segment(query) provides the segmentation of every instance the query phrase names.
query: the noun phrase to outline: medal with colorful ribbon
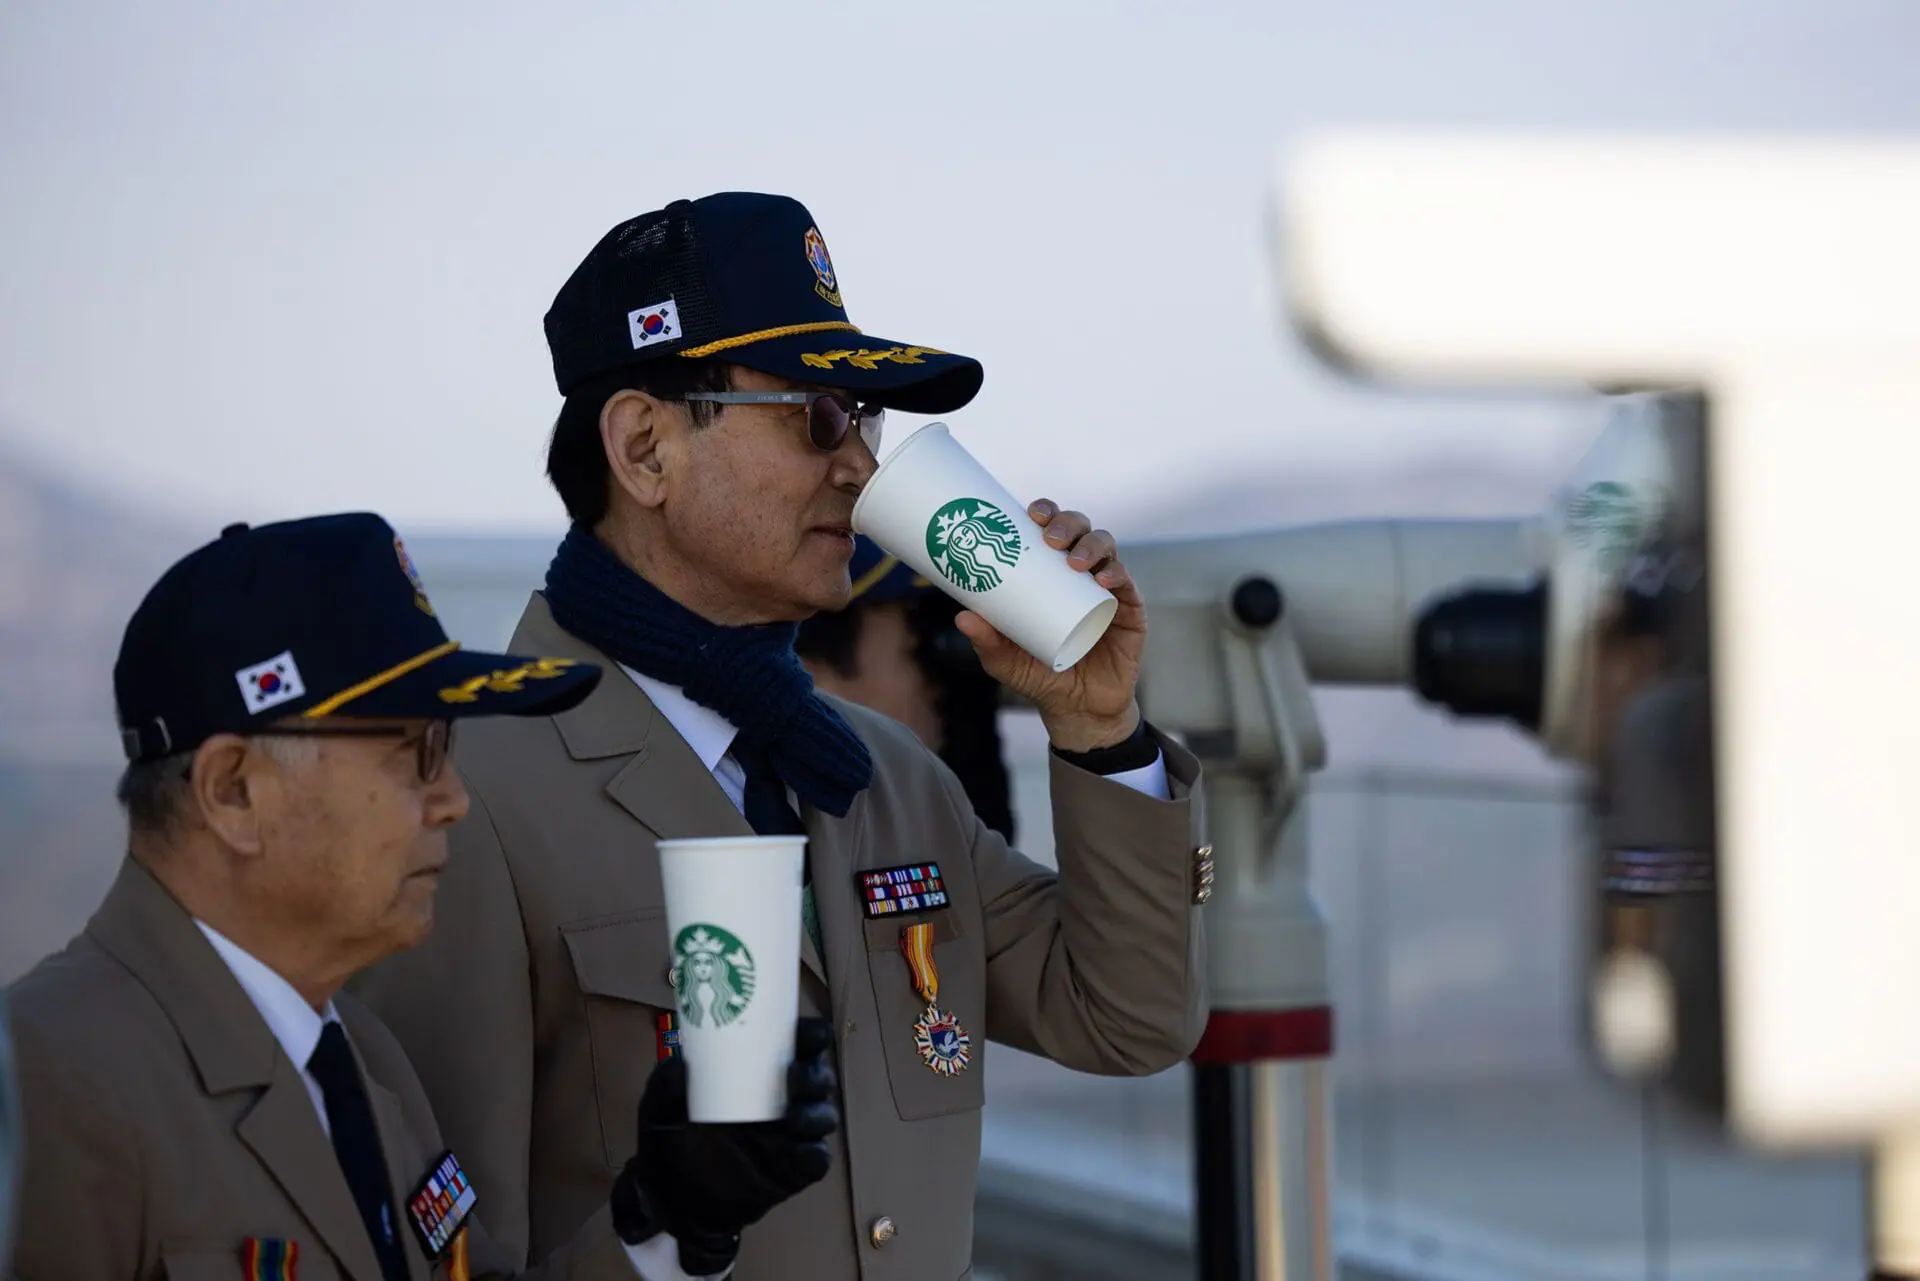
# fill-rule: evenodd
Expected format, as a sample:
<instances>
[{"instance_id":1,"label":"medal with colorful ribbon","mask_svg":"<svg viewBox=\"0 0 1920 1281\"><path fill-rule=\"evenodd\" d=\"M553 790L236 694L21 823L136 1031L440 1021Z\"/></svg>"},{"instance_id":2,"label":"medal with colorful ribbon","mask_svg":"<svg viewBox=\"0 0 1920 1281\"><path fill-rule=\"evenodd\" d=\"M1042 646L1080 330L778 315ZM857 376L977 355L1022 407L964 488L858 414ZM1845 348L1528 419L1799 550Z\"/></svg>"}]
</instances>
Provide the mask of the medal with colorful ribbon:
<instances>
[{"instance_id":1,"label":"medal with colorful ribbon","mask_svg":"<svg viewBox=\"0 0 1920 1281\"><path fill-rule=\"evenodd\" d=\"M917 991L927 1003L923 1016L914 1026L916 1049L929 1068L938 1073L951 1076L965 1069L970 1061L970 1038L953 1016L938 1006L939 980L933 952L934 926L930 923L918 923L902 928L901 943Z\"/></svg>"}]
</instances>

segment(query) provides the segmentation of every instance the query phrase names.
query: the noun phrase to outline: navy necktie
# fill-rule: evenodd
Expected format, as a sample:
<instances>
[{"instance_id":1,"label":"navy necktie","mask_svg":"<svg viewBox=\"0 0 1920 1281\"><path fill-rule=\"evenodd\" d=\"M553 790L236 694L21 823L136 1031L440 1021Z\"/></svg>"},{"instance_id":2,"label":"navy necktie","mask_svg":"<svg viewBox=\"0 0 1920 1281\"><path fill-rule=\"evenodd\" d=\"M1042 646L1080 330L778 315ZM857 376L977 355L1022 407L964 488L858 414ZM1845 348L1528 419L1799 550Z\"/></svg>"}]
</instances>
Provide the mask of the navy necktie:
<instances>
[{"instance_id":1,"label":"navy necktie","mask_svg":"<svg viewBox=\"0 0 1920 1281\"><path fill-rule=\"evenodd\" d=\"M787 785L773 768L767 755L748 748L737 741L730 750L743 769L745 780L743 809L746 819L758 835L804 835L806 830L802 820L789 801Z\"/></svg>"},{"instance_id":2,"label":"navy necktie","mask_svg":"<svg viewBox=\"0 0 1920 1281\"><path fill-rule=\"evenodd\" d=\"M806 835L805 823L789 802L787 787L765 754L752 750L737 740L730 751L743 770L745 777L742 809L747 820L758 835ZM824 955L825 949L811 883L811 857L803 860L802 924L818 953Z\"/></svg>"},{"instance_id":3,"label":"navy necktie","mask_svg":"<svg viewBox=\"0 0 1920 1281\"><path fill-rule=\"evenodd\" d=\"M401 1244L391 1188L369 1097L342 1027L337 1021L328 1021L306 1068L321 1088L333 1146L378 1258L386 1281L407 1281L408 1270Z\"/></svg>"}]
</instances>

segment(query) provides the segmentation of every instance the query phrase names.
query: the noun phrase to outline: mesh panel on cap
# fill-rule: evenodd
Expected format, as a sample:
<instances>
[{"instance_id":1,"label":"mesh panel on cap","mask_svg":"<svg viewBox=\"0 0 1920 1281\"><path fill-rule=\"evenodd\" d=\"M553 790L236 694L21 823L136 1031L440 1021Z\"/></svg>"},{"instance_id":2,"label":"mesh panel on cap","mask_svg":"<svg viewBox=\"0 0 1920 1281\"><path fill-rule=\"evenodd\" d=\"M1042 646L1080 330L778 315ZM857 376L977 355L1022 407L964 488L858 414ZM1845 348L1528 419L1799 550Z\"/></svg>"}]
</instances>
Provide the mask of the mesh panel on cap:
<instances>
[{"instance_id":1,"label":"mesh panel on cap","mask_svg":"<svg viewBox=\"0 0 1920 1281\"><path fill-rule=\"evenodd\" d=\"M688 218L670 211L648 218L634 220L615 229L597 247L548 316L548 339L562 383L571 386L596 374L630 364L662 358L724 336L724 317L718 302L707 289L695 232ZM627 318L631 311L671 299L675 302L681 329L681 338L633 349Z\"/></svg>"},{"instance_id":2,"label":"mesh panel on cap","mask_svg":"<svg viewBox=\"0 0 1920 1281\"><path fill-rule=\"evenodd\" d=\"M676 303L685 341L661 345L677 349L723 337L724 323L720 308L707 289L694 228L684 216L668 216L646 225L634 225L624 228L612 250L622 269L615 279L645 280L655 296L633 299L619 308L622 319L630 309L672 297Z\"/></svg>"}]
</instances>

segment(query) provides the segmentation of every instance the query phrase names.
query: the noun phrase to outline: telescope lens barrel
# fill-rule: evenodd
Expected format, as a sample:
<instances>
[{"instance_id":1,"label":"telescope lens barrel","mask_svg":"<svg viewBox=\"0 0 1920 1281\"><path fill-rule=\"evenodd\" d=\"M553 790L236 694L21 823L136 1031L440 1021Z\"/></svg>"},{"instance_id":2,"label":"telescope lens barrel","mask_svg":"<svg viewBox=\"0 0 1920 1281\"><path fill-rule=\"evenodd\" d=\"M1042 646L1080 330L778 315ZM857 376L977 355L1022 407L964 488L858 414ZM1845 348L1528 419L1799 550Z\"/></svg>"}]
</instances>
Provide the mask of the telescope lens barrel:
<instances>
[{"instance_id":1,"label":"telescope lens barrel","mask_svg":"<svg viewBox=\"0 0 1920 1281\"><path fill-rule=\"evenodd\" d=\"M1530 732L1538 732L1542 714L1547 644L1547 583L1543 580L1528 588L1489 587L1467 590L1439 600L1424 611L1415 628L1413 663L1415 687L1422 698L1466 717L1504 717Z\"/></svg>"}]
</instances>

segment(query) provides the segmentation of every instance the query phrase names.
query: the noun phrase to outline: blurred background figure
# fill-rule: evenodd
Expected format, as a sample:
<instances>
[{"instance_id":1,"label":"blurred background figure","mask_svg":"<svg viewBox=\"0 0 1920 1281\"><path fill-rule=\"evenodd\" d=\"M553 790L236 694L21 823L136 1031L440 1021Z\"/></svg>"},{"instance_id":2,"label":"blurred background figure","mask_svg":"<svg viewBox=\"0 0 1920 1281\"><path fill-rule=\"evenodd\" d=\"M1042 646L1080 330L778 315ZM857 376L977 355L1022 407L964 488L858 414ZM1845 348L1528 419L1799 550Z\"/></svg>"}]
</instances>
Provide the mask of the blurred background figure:
<instances>
[{"instance_id":1,"label":"blurred background figure","mask_svg":"<svg viewBox=\"0 0 1920 1281\"><path fill-rule=\"evenodd\" d=\"M843 611L815 615L800 627L795 648L821 691L876 710L906 725L956 773L982 820L1012 842L1015 838L1010 785L999 725L1001 686L981 668L970 642L953 623L961 607L904 564L861 535L851 566L852 600Z\"/></svg>"}]
</instances>

